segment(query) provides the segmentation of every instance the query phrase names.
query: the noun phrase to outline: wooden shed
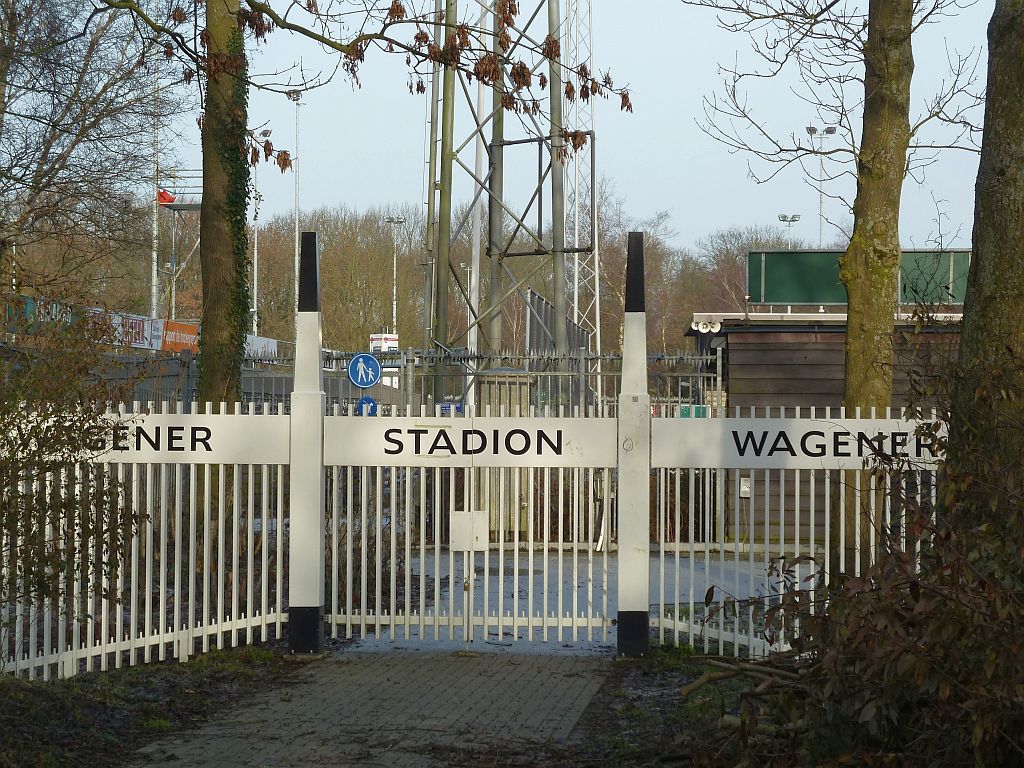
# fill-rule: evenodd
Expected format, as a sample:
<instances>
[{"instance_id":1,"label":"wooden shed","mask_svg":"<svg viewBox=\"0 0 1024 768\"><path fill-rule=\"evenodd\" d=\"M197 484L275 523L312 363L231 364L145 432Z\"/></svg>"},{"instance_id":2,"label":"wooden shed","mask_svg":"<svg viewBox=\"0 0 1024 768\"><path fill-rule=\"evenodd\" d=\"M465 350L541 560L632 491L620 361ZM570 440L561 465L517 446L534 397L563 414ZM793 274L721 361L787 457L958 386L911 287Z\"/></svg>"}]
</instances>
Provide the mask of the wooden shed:
<instances>
[{"instance_id":1,"label":"wooden shed","mask_svg":"<svg viewBox=\"0 0 1024 768\"><path fill-rule=\"evenodd\" d=\"M690 331L697 336L699 351L723 348L723 378L729 412L738 407L747 415L753 407L759 416L767 409L840 407L843 403L843 388L845 364L846 313L702 313L694 315L694 325L707 331ZM932 323L922 327L907 313L896 318L893 407L902 407L920 400L922 378L943 370L955 357L960 313L948 313L936 317Z\"/></svg>"}]
</instances>

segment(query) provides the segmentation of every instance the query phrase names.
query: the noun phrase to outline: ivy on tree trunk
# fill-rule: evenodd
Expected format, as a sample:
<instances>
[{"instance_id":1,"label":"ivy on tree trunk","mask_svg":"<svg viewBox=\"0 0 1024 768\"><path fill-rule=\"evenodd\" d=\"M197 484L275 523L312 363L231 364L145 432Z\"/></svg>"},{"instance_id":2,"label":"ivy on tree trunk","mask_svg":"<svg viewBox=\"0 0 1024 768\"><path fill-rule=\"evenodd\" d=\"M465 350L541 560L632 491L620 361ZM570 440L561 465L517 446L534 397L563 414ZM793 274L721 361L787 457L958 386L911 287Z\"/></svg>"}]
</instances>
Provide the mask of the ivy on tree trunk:
<instances>
[{"instance_id":1,"label":"ivy on tree trunk","mask_svg":"<svg viewBox=\"0 0 1024 768\"><path fill-rule=\"evenodd\" d=\"M238 0L207 1L208 62L206 90L202 127L203 197L200 221L200 252L203 293L202 322L199 349L200 379L200 401L233 403L240 399L240 372L249 310L248 269L248 244L245 226L248 202L249 165L246 154L247 104L246 62L243 33L238 24Z\"/></svg>"}]
</instances>

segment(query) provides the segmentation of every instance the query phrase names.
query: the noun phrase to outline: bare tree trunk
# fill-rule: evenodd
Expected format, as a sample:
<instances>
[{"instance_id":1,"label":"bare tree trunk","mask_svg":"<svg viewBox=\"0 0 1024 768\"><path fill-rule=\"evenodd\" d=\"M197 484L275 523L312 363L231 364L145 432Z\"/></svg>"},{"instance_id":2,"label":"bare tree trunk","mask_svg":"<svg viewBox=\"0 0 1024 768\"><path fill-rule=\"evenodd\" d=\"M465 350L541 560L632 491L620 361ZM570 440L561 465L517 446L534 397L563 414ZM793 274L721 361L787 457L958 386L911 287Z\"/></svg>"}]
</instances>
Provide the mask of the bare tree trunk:
<instances>
[{"instance_id":1,"label":"bare tree trunk","mask_svg":"<svg viewBox=\"0 0 1024 768\"><path fill-rule=\"evenodd\" d=\"M988 29L989 57L984 139L976 185L976 200L971 263L959 354L961 366L996 362L1007 349L1018 357L1024 353L1024 325L1021 321L1024 303L1024 181L1024 2L1020 0L998 0Z\"/></svg>"},{"instance_id":2,"label":"bare tree trunk","mask_svg":"<svg viewBox=\"0 0 1024 768\"><path fill-rule=\"evenodd\" d=\"M962 487L977 516L990 519L997 509L1012 509L1014 500L1005 496L995 499L986 498L992 489L1019 487L1024 480L1024 442L1021 437L1024 417L1024 261L1024 131L1024 0L997 0L988 29L989 56L985 124L977 183L972 253L959 351L959 372L962 377L953 393L948 467L954 480L958 473L972 481Z\"/></svg>"},{"instance_id":3,"label":"bare tree trunk","mask_svg":"<svg viewBox=\"0 0 1024 768\"><path fill-rule=\"evenodd\" d=\"M240 371L248 313L246 212L248 199L248 164L245 156L246 102L244 38L238 24L238 0L208 0L206 6L208 41L208 69L202 130L203 175L203 197L200 221L200 252L203 294L202 321L200 343L200 399L204 402L234 402L240 399Z\"/></svg>"},{"instance_id":4,"label":"bare tree trunk","mask_svg":"<svg viewBox=\"0 0 1024 768\"><path fill-rule=\"evenodd\" d=\"M897 283L901 254L898 226L902 185L905 174L910 136L909 114L911 81L914 68L912 45L914 0L871 0L869 5L868 34L864 50L865 70L865 96L862 139L857 165L857 192L854 204L854 229L849 247L840 261L840 275L848 294L844 403L849 417L858 405L867 417L872 406L883 409L890 405L892 393L894 316L897 308ZM846 570L855 559L853 549L860 520L861 563L870 562L864 547L868 540L870 493L860 493L861 509L851 489L847 489L846 520ZM868 489L869 477L863 472L859 486Z\"/></svg>"},{"instance_id":5,"label":"bare tree trunk","mask_svg":"<svg viewBox=\"0 0 1024 768\"><path fill-rule=\"evenodd\" d=\"M848 250L840 261L840 276L849 294L844 405L848 408L888 407L892 394L893 320L897 305L897 278L901 253L898 228L899 210L910 136L909 113L911 80L914 67L911 38L914 0L871 0L869 7L868 36L865 48L865 99L862 142L858 158L857 192L854 204L854 230Z\"/></svg>"}]
</instances>

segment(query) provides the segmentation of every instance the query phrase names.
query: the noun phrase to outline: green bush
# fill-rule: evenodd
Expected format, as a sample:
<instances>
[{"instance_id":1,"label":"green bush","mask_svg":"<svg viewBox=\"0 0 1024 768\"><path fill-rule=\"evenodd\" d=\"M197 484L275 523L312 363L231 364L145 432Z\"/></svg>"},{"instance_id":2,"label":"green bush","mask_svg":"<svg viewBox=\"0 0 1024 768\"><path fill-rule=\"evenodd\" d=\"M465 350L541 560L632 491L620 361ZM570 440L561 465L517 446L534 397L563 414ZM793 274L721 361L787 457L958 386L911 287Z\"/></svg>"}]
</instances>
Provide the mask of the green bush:
<instances>
[{"instance_id":1,"label":"green bush","mask_svg":"<svg viewBox=\"0 0 1024 768\"><path fill-rule=\"evenodd\" d=\"M940 445L950 450L939 481L936 509L907 497L907 551L878 531L884 543L881 555L860 577L840 579L817 610L812 609L808 589L793 589L768 616L769 627L799 623L800 631L790 652L770 658L749 671L758 686L746 693L740 717L726 720L744 737L747 765L1024 766L1024 516L1022 506L1024 464L1021 454L1005 445L1024 445L1024 424L1017 423L1014 407L1003 408L998 404L1019 402L1022 368L1013 360L974 376L955 371L945 378L951 386L974 381L974 422L949 446L940 432ZM889 465L875 471L896 473L902 468ZM1004 446L994 455L991 444Z\"/></svg>"}]
</instances>

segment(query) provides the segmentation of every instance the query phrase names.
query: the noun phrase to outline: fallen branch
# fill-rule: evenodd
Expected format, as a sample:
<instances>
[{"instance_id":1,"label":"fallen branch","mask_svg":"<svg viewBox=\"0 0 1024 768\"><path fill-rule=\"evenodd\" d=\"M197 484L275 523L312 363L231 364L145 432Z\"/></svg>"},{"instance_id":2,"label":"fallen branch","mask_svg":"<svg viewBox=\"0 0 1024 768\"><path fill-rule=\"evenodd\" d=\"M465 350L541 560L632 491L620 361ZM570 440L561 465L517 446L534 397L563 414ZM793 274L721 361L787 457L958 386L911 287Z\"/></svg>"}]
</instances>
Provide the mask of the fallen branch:
<instances>
[{"instance_id":1,"label":"fallen branch","mask_svg":"<svg viewBox=\"0 0 1024 768\"><path fill-rule=\"evenodd\" d=\"M735 671L711 672L706 672L699 678L683 687L680 692L682 698L686 698L692 693L708 684L737 676L741 672Z\"/></svg>"},{"instance_id":2,"label":"fallen branch","mask_svg":"<svg viewBox=\"0 0 1024 768\"><path fill-rule=\"evenodd\" d=\"M763 676L768 675L775 677L781 677L792 680L801 680L800 674L772 666L751 664L740 662L725 662L714 660L708 660L708 664L722 669L726 669Z\"/></svg>"}]
</instances>

